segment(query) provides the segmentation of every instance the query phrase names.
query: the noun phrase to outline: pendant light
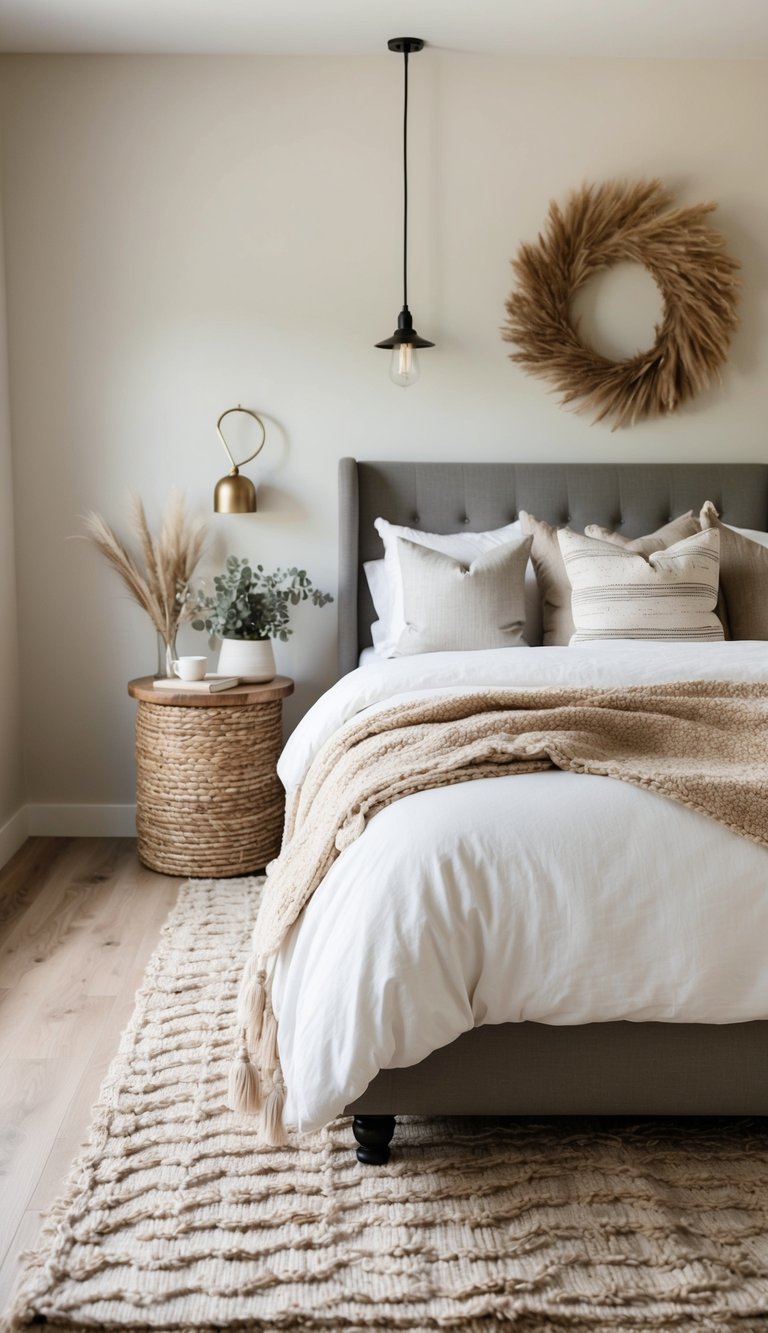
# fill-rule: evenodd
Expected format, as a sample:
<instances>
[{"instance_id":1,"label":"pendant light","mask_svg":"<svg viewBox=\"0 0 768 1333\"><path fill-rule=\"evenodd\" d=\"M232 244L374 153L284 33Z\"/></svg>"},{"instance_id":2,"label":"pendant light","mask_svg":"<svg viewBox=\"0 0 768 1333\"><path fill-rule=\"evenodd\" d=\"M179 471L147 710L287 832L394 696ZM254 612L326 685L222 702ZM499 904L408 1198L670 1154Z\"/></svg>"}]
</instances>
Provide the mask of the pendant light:
<instances>
[{"instance_id":1,"label":"pendant light","mask_svg":"<svg viewBox=\"0 0 768 1333\"><path fill-rule=\"evenodd\" d=\"M405 388L414 383L419 376L419 369L417 349L432 347L433 343L419 336L414 328L407 301L407 233L408 211L407 140L408 101L408 55L422 50L424 43L420 38L402 37L388 41L388 49L402 55L404 59L403 163L403 307L398 317L397 328L391 337L376 344L378 348L391 349L390 378L397 384Z\"/></svg>"}]
</instances>

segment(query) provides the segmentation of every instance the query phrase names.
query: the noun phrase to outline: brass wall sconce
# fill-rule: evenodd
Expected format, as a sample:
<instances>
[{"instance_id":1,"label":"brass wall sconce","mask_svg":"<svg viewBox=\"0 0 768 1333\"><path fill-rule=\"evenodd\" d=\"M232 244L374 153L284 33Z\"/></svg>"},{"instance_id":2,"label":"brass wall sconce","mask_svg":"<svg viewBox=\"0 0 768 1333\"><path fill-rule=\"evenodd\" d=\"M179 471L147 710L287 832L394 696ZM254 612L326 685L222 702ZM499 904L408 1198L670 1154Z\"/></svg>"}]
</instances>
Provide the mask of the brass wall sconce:
<instances>
[{"instance_id":1,"label":"brass wall sconce","mask_svg":"<svg viewBox=\"0 0 768 1333\"><path fill-rule=\"evenodd\" d=\"M256 412L239 405L223 412L218 420L216 429L227 456L232 466L230 472L216 483L214 494L214 513L257 513L257 500L256 489L252 481L239 473L239 468L253 460L261 451L264 445L266 434L263 422ZM221 429L221 424L226 416L238 412L244 413L254 419L260 427L261 439L254 452L238 463L234 459Z\"/></svg>"}]
</instances>

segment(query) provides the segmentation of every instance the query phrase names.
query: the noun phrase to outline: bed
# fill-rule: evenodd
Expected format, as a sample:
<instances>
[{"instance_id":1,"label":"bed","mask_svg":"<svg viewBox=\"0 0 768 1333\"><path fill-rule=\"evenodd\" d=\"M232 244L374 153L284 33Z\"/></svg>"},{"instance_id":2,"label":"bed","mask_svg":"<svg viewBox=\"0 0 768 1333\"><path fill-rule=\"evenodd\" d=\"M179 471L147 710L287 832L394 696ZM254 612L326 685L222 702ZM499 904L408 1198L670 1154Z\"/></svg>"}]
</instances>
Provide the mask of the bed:
<instances>
[{"instance_id":1,"label":"bed","mask_svg":"<svg viewBox=\"0 0 768 1333\"><path fill-rule=\"evenodd\" d=\"M443 1033L423 1058L388 1062L348 1102L360 1162L375 1164L386 1162L397 1114L533 1115L538 1114L764 1114L768 1108L768 994L756 993L763 982L749 981L750 996L740 998L735 980L732 1009L724 1016L699 1005L706 1021L679 1021L664 999L665 1021L644 1020L644 1012L655 1013L653 1002L640 1006L632 1021L579 1021L577 1008L540 1019L500 1023L493 1016L446 1042L439 1015L425 1022L425 1030ZM376 517L437 533L500 528L525 508L550 522L582 531L587 522L598 522L630 536L654 530L680 513L711 498L726 523L763 531L768 527L768 465L649 465L453 464L342 461L340 471L339 671L355 674L362 651L370 647L374 610L361 566L382 554L373 523ZM744 928L743 952L751 947L745 936L765 930L760 885L768 892L768 857L764 849L740 839L727 910ZM733 650L750 680L768 681L765 644L705 645L716 678L723 678L723 655ZM275 1009L281 1009L281 1057L291 1004L289 971L307 967L299 922L277 978ZM618 805L608 819L649 819L648 829L656 828L657 810L622 814L625 793L613 794L626 784L569 774L550 774L549 781L607 783ZM697 851L706 861L735 854L722 840L708 851L697 825ZM583 665L584 679L615 669L610 651L595 667ZM567 649L540 649L556 675ZM758 955L737 965L739 975L758 966ZM694 644L679 656L683 680ZM674 658L676 645L652 645L656 649ZM356 677L346 677L337 688L349 692ZM306 1128L323 1111L306 1112ZM286 763L295 762L301 735ZM562 783L556 793L577 790ZM311 929L317 931L318 906Z\"/></svg>"}]
</instances>

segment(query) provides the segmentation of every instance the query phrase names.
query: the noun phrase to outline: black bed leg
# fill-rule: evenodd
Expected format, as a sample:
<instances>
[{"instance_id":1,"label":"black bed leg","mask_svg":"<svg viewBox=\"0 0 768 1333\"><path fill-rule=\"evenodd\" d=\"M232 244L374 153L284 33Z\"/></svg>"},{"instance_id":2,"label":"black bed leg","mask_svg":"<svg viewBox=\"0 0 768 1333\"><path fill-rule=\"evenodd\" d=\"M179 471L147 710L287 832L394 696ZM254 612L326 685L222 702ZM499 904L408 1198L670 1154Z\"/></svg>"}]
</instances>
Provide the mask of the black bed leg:
<instances>
[{"instance_id":1,"label":"black bed leg","mask_svg":"<svg viewBox=\"0 0 768 1333\"><path fill-rule=\"evenodd\" d=\"M391 1115L379 1116L366 1116L354 1116L352 1126L354 1136L358 1144L356 1154L359 1162L368 1165L385 1165L389 1159L389 1145L394 1135L396 1123L395 1117Z\"/></svg>"}]
</instances>

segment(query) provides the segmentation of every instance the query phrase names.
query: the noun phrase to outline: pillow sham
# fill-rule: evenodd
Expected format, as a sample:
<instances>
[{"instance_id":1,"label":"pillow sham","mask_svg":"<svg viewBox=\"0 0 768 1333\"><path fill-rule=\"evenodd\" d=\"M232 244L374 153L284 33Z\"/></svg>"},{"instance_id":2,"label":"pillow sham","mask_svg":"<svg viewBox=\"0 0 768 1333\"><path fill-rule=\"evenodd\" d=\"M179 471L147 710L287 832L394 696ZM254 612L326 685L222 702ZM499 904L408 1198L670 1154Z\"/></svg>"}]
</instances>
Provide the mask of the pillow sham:
<instances>
[{"instance_id":1,"label":"pillow sham","mask_svg":"<svg viewBox=\"0 0 768 1333\"><path fill-rule=\"evenodd\" d=\"M723 627L714 612L718 590L720 534L715 530L703 531L646 557L625 547L562 529L558 533L558 540L573 593L572 606L575 628L572 644L600 639L627 639L700 641L723 640Z\"/></svg>"},{"instance_id":2,"label":"pillow sham","mask_svg":"<svg viewBox=\"0 0 768 1333\"><path fill-rule=\"evenodd\" d=\"M520 518L523 532L532 535L533 541L531 557L540 589L543 622L542 641L546 646L565 646L570 642L575 629L571 605L572 592L558 541L558 528L521 509ZM655 532L635 539L629 539L597 524L587 525L587 535L648 555L700 531L691 509Z\"/></svg>"},{"instance_id":3,"label":"pillow sham","mask_svg":"<svg viewBox=\"0 0 768 1333\"><path fill-rule=\"evenodd\" d=\"M525 608L524 577L532 539L521 538L481 554L468 563L402 538L397 539L397 554L402 581L405 624L395 646L395 655L526 646L523 639Z\"/></svg>"},{"instance_id":4,"label":"pillow sham","mask_svg":"<svg viewBox=\"0 0 768 1333\"><path fill-rule=\"evenodd\" d=\"M393 655L396 644L405 627L402 578L398 559L397 542L400 538L437 551L459 561L470 562L477 556L505 544L521 535L521 526L518 520L499 529L485 532L463 532L444 534L429 533L406 526L393 524L382 518L376 518L374 525L384 545L385 603L381 611L375 606L384 627L382 640L376 651L383 656Z\"/></svg>"},{"instance_id":5,"label":"pillow sham","mask_svg":"<svg viewBox=\"0 0 768 1333\"><path fill-rule=\"evenodd\" d=\"M768 534L735 529L721 522L714 504L707 500L700 513L701 531L718 531L720 540L720 584L726 606L731 636L735 640L768 640ZM765 538L765 544L759 538Z\"/></svg>"}]
</instances>

